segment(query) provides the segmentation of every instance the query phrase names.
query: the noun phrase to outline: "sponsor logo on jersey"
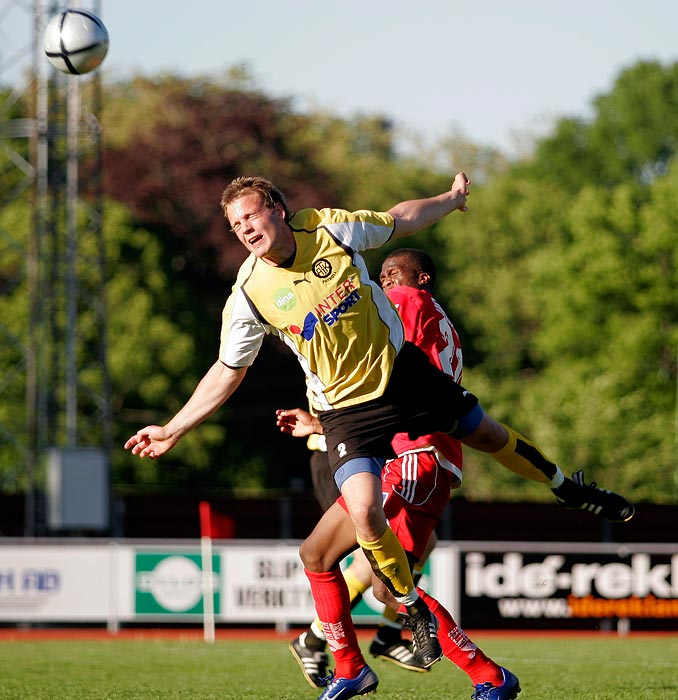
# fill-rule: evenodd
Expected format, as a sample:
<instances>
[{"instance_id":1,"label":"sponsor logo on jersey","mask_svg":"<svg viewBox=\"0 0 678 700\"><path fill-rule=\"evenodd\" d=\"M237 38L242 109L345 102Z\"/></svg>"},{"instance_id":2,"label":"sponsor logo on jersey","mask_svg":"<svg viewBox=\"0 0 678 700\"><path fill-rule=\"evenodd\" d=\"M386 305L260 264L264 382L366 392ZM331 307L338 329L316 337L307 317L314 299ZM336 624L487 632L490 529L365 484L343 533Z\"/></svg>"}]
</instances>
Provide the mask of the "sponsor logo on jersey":
<instances>
[{"instance_id":1,"label":"sponsor logo on jersey","mask_svg":"<svg viewBox=\"0 0 678 700\"><path fill-rule=\"evenodd\" d=\"M304 320L303 328L301 328L297 325L290 325L289 330L292 334L301 335L304 340L310 341L314 334L316 324L317 326L318 321L317 317L310 311L306 316Z\"/></svg>"},{"instance_id":2,"label":"sponsor logo on jersey","mask_svg":"<svg viewBox=\"0 0 678 700\"><path fill-rule=\"evenodd\" d=\"M332 326L342 314L346 313L352 306L360 300L360 293L356 290L349 294L349 295L327 314L323 315L322 319L328 326Z\"/></svg>"},{"instance_id":3,"label":"sponsor logo on jersey","mask_svg":"<svg viewBox=\"0 0 678 700\"><path fill-rule=\"evenodd\" d=\"M312 270L313 273L317 278L324 279L328 278L332 273L333 268L330 262L325 258L321 258L313 263Z\"/></svg>"},{"instance_id":4,"label":"sponsor logo on jersey","mask_svg":"<svg viewBox=\"0 0 678 700\"><path fill-rule=\"evenodd\" d=\"M296 305L297 299L293 291L288 288L281 288L274 293L274 303L277 308L286 311L291 311Z\"/></svg>"},{"instance_id":5,"label":"sponsor logo on jersey","mask_svg":"<svg viewBox=\"0 0 678 700\"><path fill-rule=\"evenodd\" d=\"M289 331L293 334L302 336L305 340L310 341L314 334L317 323L321 320L328 326L334 325L338 319L361 299L359 291L355 286L353 279L349 278L327 295L320 303L316 305L313 311L308 313L304 320L303 328L297 325L289 325Z\"/></svg>"},{"instance_id":6,"label":"sponsor logo on jersey","mask_svg":"<svg viewBox=\"0 0 678 700\"><path fill-rule=\"evenodd\" d=\"M354 283L352 278L349 278L331 292L315 307L314 312L316 316L329 326L332 326L342 314L346 313L351 307L361 299L359 292Z\"/></svg>"},{"instance_id":7,"label":"sponsor logo on jersey","mask_svg":"<svg viewBox=\"0 0 678 700\"><path fill-rule=\"evenodd\" d=\"M307 272L304 272L303 277L298 279L294 279L293 283L295 286L304 282L310 283L312 281L306 278L306 276Z\"/></svg>"}]
</instances>

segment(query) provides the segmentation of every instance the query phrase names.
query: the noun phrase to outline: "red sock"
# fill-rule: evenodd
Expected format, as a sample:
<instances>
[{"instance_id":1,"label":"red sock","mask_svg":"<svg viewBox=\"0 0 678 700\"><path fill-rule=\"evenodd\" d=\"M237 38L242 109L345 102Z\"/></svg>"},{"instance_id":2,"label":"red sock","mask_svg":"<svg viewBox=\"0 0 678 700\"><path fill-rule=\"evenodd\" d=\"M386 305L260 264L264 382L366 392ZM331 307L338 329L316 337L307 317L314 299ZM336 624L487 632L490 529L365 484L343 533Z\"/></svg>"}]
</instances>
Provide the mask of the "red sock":
<instances>
[{"instance_id":1,"label":"red sock","mask_svg":"<svg viewBox=\"0 0 678 700\"><path fill-rule=\"evenodd\" d=\"M489 681L495 686L503 684L503 675L499 666L482 652L467 636L464 631L460 628L447 610L436 600L418 587L417 591L439 622L439 639L444 655L468 675L474 685Z\"/></svg>"},{"instance_id":2,"label":"red sock","mask_svg":"<svg viewBox=\"0 0 678 700\"><path fill-rule=\"evenodd\" d=\"M337 677L353 678L359 674L366 664L359 647L357 637L351 616L349 595L347 585L338 565L331 572L316 573L304 570L309 581L317 613L327 640L328 645L333 654L336 665L335 673Z\"/></svg>"}]
</instances>

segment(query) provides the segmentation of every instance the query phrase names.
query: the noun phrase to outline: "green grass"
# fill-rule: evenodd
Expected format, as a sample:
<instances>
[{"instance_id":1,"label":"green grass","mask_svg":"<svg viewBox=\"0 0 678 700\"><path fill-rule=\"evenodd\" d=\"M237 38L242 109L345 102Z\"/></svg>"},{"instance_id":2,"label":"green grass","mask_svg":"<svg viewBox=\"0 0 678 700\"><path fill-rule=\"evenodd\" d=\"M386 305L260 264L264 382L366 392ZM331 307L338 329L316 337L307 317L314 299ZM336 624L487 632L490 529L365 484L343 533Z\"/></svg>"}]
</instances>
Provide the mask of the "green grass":
<instances>
[{"instance_id":1,"label":"green grass","mask_svg":"<svg viewBox=\"0 0 678 700\"><path fill-rule=\"evenodd\" d=\"M221 640L210 646L200 641L149 640L0 642L0 700L253 700L311 700L320 694L305 683L284 641L235 642ZM678 696L678 636L611 638L487 638L477 633L474 640L497 661L519 675L523 691L518 700L574 700L675 700ZM380 678L377 700L467 700L473 690L467 676L447 661L440 662L428 675L409 673L379 660L370 661Z\"/></svg>"}]
</instances>

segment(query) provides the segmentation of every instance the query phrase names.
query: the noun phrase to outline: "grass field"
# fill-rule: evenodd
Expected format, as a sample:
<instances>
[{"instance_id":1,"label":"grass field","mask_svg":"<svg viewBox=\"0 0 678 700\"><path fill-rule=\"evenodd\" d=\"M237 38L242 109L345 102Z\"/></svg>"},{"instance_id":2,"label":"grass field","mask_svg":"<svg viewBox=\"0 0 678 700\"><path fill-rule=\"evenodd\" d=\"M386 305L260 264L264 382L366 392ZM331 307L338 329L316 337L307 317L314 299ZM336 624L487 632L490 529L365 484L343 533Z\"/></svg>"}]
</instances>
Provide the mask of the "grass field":
<instances>
[{"instance_id":1,"label":"grass field","mask_svg":"<svg viewBox=\"0 0 678 700\"><path fill-rule=\"evenodd\" d=\"M305 683L283 640L218 641L210 646L201 641L145 640L41 641L0 642L0 700L14 700L312 700L320 693ZM678 636L651 636L563 638L483 637L480 632L473 637L485 651L520 677L522 690L518 700L676 700L678 696ZM466 676L444 659L427 675L403 671L385 662L368 659L380 678L377 700L441 700L468 699L473 690Z\"/></svg>"}]
</instances>

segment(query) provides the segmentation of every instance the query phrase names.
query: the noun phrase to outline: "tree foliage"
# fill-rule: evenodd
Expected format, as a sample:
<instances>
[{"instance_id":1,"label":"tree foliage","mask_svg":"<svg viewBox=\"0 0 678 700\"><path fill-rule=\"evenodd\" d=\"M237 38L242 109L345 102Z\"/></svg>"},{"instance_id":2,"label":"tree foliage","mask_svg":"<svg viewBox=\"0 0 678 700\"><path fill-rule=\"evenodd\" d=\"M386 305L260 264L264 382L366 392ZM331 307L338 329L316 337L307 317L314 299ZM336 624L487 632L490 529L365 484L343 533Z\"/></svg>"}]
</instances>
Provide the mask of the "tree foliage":
<instances>
[{"instance_id":1,"label":"tree foliage","mask_svg":"<svg viewBox=\"0 0 678 700\"><path fill-rule=\"evenodd\" d=\"M622 71L609 93L595 98L593 118L563 117L527 158L511 163L499 153L467 142L458 134L402 156L390 120L382 114L342 118L326 113L298 113L292 99L271 99L251 86L243 74L227 83L171 77L139 78L107 87L103 117L108 272L109 356L114 397L116 485L210 485L229 488L289 487L300 480L309 481L304 443L276 433L273 409L305 402L301 369L280 342L267 343L233 400L159 462L131 458L121 447L127 436L146 423L163 422L185 402L200 376L216 358L221 309L245 252L227 231L218 204L222 189L236 175L259 173L275 181L287 195L292 209L307 206L386 209L401 200L434 194L448 187L456 170L466 170L474 181L468 214L456 213L409 241L400 240L365 256L374 272L387 250L404 245L426 248L433 253L439 268L437 296L447 307L461 335L465 351L465 382L491 414L530 436L569 472L584 467L590 477L635 499L665 502L676 497L676 349L678 345L678 245L678 167L675 156L678 133L678 66L643 61ZM485 457L466 450L465 496L477 499L551 499L544 486L524 482ZM1 309L10 329L27 321L28 308L20 285L10 285L23 259L5 245L0 259ZM3 210L1 224L20 238L28 234L27 201ZM0 350L0 365L6 374L22 359L9 346ZM13 405L0 397L0 419L16 411L18 394ZM18 455L0 449L0 471Z\"/></svg>"},{"instance_id":2,"label":"tree foliage","mask_svg":"<svg viewBox=\"0 0 678 700\"><path fill-rule=\"evenodd\" d=\"M429 192L432 178L423 168L404 174L393 153L391 127L388 121L371 116L346 121L326 114L304 115L294 113L288 101L270 99L253 90L238 90L168 78L156 81L138 79L109 91L104 112L104 134L112 127L105 147L106 189L110 196L128 207L135 223L149 229L160 269L170 272L174 281L155 301L154 324L160 324L167 317L180 320L183 331L194 339L196 352L189 353L185 369L191 378L199 377L217 356L220 312L245 251L227 230L218 202L222 189L239 174L260 173L275 181L287 195L291 209L307 206L381 207L395 203L403 191L417 197ZM250 374L213 426L221 426L221 444L215 440L201 450L175 450L163 464L185 464L175 472L192 481L209 465L210 482L232 487L287 486L296 479L307 479L307 454L303 443L278 434L274 420L274 408L305 403L304 383L299 366L282 343L266 343ZM143 347L148 379L156 391L152 397L125 391L126 416L143 415L144 407L153 406L157 423L165 420L190 393L183 385L180 392L157 363L157 356ZM117 460L132 470L130 455L117 455ZM128 246L123 255L129 264L136 254ZM142 113L146 115L141 129L136 129ZM124 420L125 429L141 427ZM187 445L200 438L191 435ZM207 434L204 426L196 435Z\"/></svg>"},{"instance_id":3,"label":"tree foliage","mask_svg":"<svg viewBox=\"0 0 678 700\"><path fill-rule=\"evenodd\" d=\"M596 100L597 111L590 123L566 118L558 124L553 135L538 145L532 162L515 164L508 173L496 175L472 200L473 210L462 221L446 222L448 272L443 285L467 349L466 381L492 413L534 437L569 472L585 466L590 478L619 488L636 499L676 499L675 415L678 324L676 220L677 216L675 138L678 121L667 95L675 96L678 86L676 66L664 69L657 64L641 64L622 73L611 93ZM466 451L473 486L481 482L515 498L525 493L525 484ZM653 108L650 130L640 124L645 106Z\"/></svg>"},{"instance_id":4,"label":"tree foliage","mask_svg":"<svg viewBox=\"0 0 678 700\"><path fill-rule=\"evenodd\" d=\"M657 175L665 174L678 146L678 62L664 67L657 61L642 61L621 71L610 93L599 95L593 102L595 117L589 122L577 117L563 119L557 124L553 134L540 142L536 150L534 165L534 175L553 180L573 191L588 183L603 186L613 186L630 178L646 183Z\"/></svg>"}]
</instances>

